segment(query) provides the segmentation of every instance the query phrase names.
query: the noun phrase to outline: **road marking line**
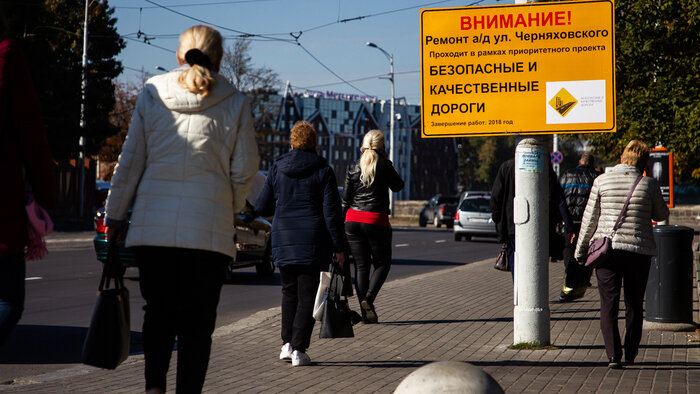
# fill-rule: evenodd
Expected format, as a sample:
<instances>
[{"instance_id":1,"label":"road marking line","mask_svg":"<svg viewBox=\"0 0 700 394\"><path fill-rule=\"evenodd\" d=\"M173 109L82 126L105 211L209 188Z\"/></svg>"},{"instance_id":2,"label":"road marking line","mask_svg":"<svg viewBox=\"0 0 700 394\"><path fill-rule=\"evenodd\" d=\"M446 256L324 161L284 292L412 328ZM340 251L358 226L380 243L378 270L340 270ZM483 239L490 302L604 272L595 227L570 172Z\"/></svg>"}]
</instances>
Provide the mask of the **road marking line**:
<instances>
[{"instance_id":1,"label":"road marking line","mask_svg":"<svg viewBox=\"0 0 700 394\"><path fill-rule=\"evenodd\" d=\"M40 277L27 277L29 278L25 278L25 281L36 280L40 280L44 278Z\"/></svg>"},{"instance_id":2,"label":"road marking line","mask_svg":"<svg viewBox=\"0 0 700 394\"><path fill-rule=\"evenodd\" d=\"M436 240L435 243L442 243L447 242L446 240Z\"/></svg>"},{"instance_id":3,"label":"road marking line","mask_svg":"<svg viewBox=\"0 0 700 394\"><path fill-rule=\"evenodd\" d=\"M396 244L395 247L405 247L411 245L407 243L403 243L405 244Z\"/></svg>"}]
</instances>

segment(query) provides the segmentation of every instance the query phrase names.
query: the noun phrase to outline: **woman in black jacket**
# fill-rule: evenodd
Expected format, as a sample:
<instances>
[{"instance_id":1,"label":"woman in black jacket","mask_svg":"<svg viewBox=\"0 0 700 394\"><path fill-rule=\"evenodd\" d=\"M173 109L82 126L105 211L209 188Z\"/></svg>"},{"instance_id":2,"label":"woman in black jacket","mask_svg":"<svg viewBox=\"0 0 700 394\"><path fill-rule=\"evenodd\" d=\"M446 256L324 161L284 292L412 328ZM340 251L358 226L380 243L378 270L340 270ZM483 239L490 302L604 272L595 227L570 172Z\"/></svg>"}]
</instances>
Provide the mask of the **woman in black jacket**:
<instances>
[{"instance_id":1,"label":"woman in black jacket","mask_svg":"<svg viewBox=\"0 0 700 394\"><path fill-rule=\"evenodd\" d=\"M336 262L342 267L344 260L343 250L344 240L342 214L335 175L325 159L317 154L317 133L309 122L300 121L293 126L290 137L292 150L275 160L270 169L265 183L255 203L256 212L262 216L274 216L272 223L272 259L280 269L282 284L282 319L281 336L284 344L279 357L283 360L291 359L293 366L309 365L311 361L305 350L309 347L314 323L312 313L321 270L328 268L329 258L334 251Z\"/></svg>"},{"instance_id":2,"label":"woman in black jacket","mask_svg":"<svg viewBox=\"0 0 700 394\"><path fill-rule=\"evenodd\" d=\"M389 189L398 193L405 184L386 157L383 132L373 129L364 136L361 149L362 157L348 168L343 193L343 208L346 213L345 230L355 262L357 295L362 311L362 315L364 323L378 323L378 318L374 306L374 302L379 291L386 279L391 265L391 244L392 232L389 220ZM370 265L375 268L370 278Z\"/></svg>"}]
</instances>

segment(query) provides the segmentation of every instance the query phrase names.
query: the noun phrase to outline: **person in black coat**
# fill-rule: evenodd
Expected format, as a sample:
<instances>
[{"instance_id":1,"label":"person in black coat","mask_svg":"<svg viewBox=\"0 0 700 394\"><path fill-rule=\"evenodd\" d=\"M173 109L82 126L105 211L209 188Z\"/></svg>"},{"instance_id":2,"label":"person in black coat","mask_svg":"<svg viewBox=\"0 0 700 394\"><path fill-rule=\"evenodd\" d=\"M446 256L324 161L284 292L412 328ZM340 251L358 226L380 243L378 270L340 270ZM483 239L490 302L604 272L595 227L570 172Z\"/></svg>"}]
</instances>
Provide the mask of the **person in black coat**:
<instances>
[{"instance_id":1,"label":"person in black coat","mask_svg":"<svg viewBox=\"0 0 700 394\"><path fill-rule=\"evenodd\" d=\"M561 176L559 181L563 189L568 209L571 216L575 235L573 240L567 240L564 247L563 256L565 267L565 281L559 298L559 302L566 302L583 297L587 288L590 284L592 270L583 266L579 266L574 257L574 253L583 215L591 190L593 182L599 174L594 168L594 156L589 152L584 152L580 159L577 167L566 170Z\"/></svg>"},{"instance_id":2,"label":"person in black coat","mask_svg":"<svg viewBox=\"0 0 700 394\"><path fill-rule=\"evenodd\" d=\"M383 133L378 130L372 130L364 136L361 149L363 153L360 159L348 167L343 193L343 208L346 213L345 220L345 230L352 254L355 260L357 297L360 303L363 321L367 323L378 323L378 318L374 306L374 302L380 289L387 278L391 263L391 246L392 232L389 220L389 189L397 193L404 187L404 183L386 156ZM370 278L370 266L375 269Z\"/></svg>"},{"instance_id":3,"label":"person in black coat","mask_svg":"<svg viewBox=\"0 0 700 394\"><path fill-rule=\"evenodd\" d=\"M508 255L509 267L513 278L514 274L515 227L513 216L514 214L513 202L515 194L515 159L509 159L500 166L492 187L490 203L490 209L492 213L492 219L495 223L498 236L498 242L505 244Z\"/></svg>"},{"instance_id":4,"label":"person in black coat","mask_svg":"<svg viewBox=\"0 0 700 394\"><path fill-rule=\"evenodd\" d=\"M274 216L272 223L272 259L280 269L282 284L282 320L281 335L283 342L280 359L291 359L293 366L309 365L311 361L306 351L309 346L315 320L312 315L321 270L328 269L331 254L342 269L344 261L344 238L341 206L334 172L325 159L317 154L317 133L310 123L301 120L293 126L290 137L292 150L281 156L272 164L265 183L255 202L256 212L262 216Z\"/></svg>"},{"instance_id":5,"label":"person in black coat","mask_svg":"<svg viewBox=\"0 0 700 394\"><path fill-rule=\"evenodd\" d=\"M495 222L498 236L498 242L506 245L512 278L514 281L514 271L515 231L513 202L515 195L515 158L506 161L500 166L491 191L490 208L492 212L492 220ZM549 232L550 246L549 255L554 257L561 253L553 243L556 223L563 222L567 240L572 237L573 227L566 203L563 191L557 180L556 175L550 165L548 182L549 190L549 201L550 211L548 228Z\"/></svg>"}]
</instances>

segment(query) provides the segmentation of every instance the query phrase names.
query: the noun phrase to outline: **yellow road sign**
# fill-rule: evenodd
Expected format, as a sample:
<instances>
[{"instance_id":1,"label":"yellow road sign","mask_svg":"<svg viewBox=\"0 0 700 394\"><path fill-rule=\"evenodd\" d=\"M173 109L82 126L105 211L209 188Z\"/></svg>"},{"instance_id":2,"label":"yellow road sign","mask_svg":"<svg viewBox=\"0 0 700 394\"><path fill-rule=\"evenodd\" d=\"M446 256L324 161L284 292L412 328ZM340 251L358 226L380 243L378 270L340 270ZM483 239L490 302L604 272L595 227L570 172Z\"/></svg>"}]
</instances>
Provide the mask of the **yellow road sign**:
<instances>
[{"instance_id":1,"label":"yellow road sign","mask_svg":"<svg viewBox=\"0 0 700 394\"><path fill-rule=\"evenodd\" d=\"M615 132L615 82L614 5L612 0L536 3L496 6L426 9L420 11L421 35L421 109L423 137L439 137L534 134Z\"/></svg>"}]
</instances>

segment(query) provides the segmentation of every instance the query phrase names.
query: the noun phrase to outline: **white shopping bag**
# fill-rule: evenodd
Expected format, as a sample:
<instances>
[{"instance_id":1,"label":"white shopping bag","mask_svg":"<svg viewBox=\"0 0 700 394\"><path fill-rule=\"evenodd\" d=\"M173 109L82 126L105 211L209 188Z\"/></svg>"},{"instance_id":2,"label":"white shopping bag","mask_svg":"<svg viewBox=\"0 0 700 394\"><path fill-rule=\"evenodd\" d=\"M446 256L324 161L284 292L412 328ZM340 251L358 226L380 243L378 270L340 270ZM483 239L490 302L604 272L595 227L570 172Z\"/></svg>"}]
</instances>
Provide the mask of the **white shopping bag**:
<instances>
[{"instance_id":1,"label":"white shopping bag","mask_svg":"<svg viewBox=\"0 0 700 394\"><path fill-rule=\"evenodd\" d=\"M327 298L327 292L330 282L330 273L325 271L320 272L320 277L319 286L317 290L313 312L313 316L316 321L321 321L323 317Z\"/></svg>"}]
</instances>

